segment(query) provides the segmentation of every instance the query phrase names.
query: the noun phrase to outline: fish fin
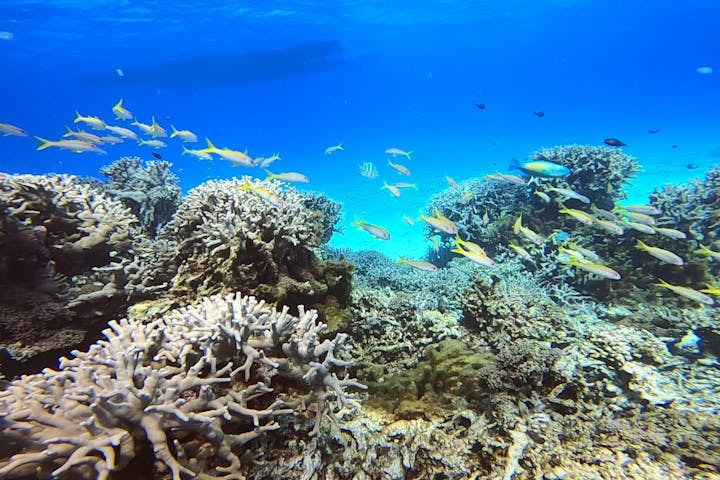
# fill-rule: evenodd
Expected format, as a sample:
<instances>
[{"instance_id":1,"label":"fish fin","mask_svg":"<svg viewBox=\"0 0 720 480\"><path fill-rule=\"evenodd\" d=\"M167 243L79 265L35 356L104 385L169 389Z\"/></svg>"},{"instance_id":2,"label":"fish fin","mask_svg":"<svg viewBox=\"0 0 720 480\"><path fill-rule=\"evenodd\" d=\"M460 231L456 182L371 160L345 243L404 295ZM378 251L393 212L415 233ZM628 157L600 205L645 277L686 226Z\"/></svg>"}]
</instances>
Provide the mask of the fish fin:
<instances>
[{"instance_id":1,"label":"fish fin","mask_svg":"<svg viewBox=\"0 0 720 480\"><path fill-rule=\"evenodd\" d=\"M273 173L268 169L265 169L266 174L268 175L266 179L266 181L269 180L271 180L277 177L277 175Z\"/></svg>"},{"instance_id":2,"label":"fish fin","mask_svg":"<svg viewBox=\"0 0 720 480\"><path fill-rule=\"evenodd\" d=\"M43 150L48 148L52 146L53 142L49 140L36 136L34 137L41 142L41 143L40 147L39 145L36 150Z\"/></svg>"},{"instance_id":3,"label":"fish fin","mask_svg":"<svg viewBox=\"0 0 720 480\"><path fill-rule=\"evenodd\" d=\"M74 123L79 123L77 122L81 121L82 117L76 109L76 116L74 120Z\"/></svg>"},{"instance_id":4,"label":"fish fin","mask_svg":"<svg viewBox=\"0 0 720 480\"><path fill-rule=\"evenodd\" d=\"M211 142L209 138L206 137L206 141L208 149L209 150L217 150L217 147Z\"/></svg>"},{"instance_id":5,"label":"fish fin","mask_svg":"<svg viewBox=\"0 0 720 480\"><path fill-rule=\"evenodd\" d=\"M510 163L508 167L508 170L518 170L520 169L520 165L519 161L516 158L512 157Z\"/></svg>"},{"instance_id":6,"label":"fish fin","mask_svg":"<svg viewBox=\"0 0 720 480\"><path fill-rule=\"evenodd\" d=\"M411 160L411 156L413 153L413 151L408 151L405 156L409 159L407 160Z\"/></svg>"}]
</instances>

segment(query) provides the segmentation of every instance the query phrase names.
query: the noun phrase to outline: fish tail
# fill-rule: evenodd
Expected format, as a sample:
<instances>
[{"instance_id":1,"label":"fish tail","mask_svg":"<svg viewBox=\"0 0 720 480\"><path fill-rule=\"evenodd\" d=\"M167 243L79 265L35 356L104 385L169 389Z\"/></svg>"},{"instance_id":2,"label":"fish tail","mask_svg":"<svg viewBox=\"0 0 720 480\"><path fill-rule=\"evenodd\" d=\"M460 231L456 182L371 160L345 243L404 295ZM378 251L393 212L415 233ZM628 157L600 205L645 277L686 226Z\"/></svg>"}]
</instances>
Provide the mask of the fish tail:
<instances>
[{"instance_id":1,"label":"fish tail","mask_svg":"<svg viewBox=\"0 0 720 480\"><path fill-rule=\"evenodd\" d=\"M518 160L517 159L513 157L510 162L509 167L508 165L508 170L518 170L520 169L520 165Z\"/></svg>"},{"instance_id":2,"label":"fish tail","mask_svg":"<svg viewBox=\"0 0 720 480\"><path fill-rule=\"evenodd\" d=\"M177 136L178 132L178 131L171 123L172 134L171 132L170 138L173 138Z\"/></svg>"},{"instance_id":3,"label":"fish tail","mask_svg":"<svg viewBox=\"0 0 720 480\"><path fill-rule=\"evenodd\" d=\"M74 120L74 123L78 123L78 122L82 121L82 117L76 109L76 116Z\"/></svg>"},{"instance_id":4,"label":"fish tail","mask_svg":"<svg viewBox=\"0 0 720 480\"><path fill-rule=\"evenodd\" d=\"M74 132L66 125L65 126L66 131L63 135L63 137L67 137L71 136Z\"/></svg>"},{"instance_id":5,"label":"fish tail","mask_svg":"<svg viewBox=\"0 0 720 480\"><path fill-rule=\"evenodd\" d=\"M214 144L212 143L210 139L206 137L206 141L208 149L209 150L216 150L216 148Z\"/></svg>"},{"instance_id":6,"label":"fish tail","mask_svg":"<svg viewBox=\"0 0 720 480\"><path fill-rule=\"evenodd\" d=\"M406 264L408 263L408 259L405 257L400 256L398 261L395 263L402 264Z\"/></svg>"},{"instance_id":7,"label":"fish tail","mask_svg":"<svg viewBox=\"0 0 720 480\"><path fill-rule=\"evenodd\" d=\"M405 156L406 156L408 160L411 160L411 156L413 153L413 151L408 151Z\"/></svg>"},{"instance_id":8,"label":"fish tail","mask_svg":"<svg viewBox=\"0 0 720 480\"><path fill-rule=\"evenodd\" d=\"M190 153L189 149L188 149L184 146L182 146L183 150L181 154L181 155L188 154Z\"/></svg>"},{"instance_id":9,"label":"fish tail","mask_svg":"<svg viewBox=\"0 0 720 480\"><path fill-rule=\"evenodd\" d=\"M637 239L636 248L643 250L646 250L648 246L643 242L639 239Z\"/></svg>"},{"instance_id":10,"label":"fish tail","mask_svg":"<svg viewBox=\"0 0 720 480\"><path fill-rule=\"evenodd\" d=\"M116 107L121 108L123 107L122 103L123 105L123 99L121 98L117 103L115 106Z\"/></svg>"},{"instance_id":11,"label":"fish tail","mask_svg":"<svg viewBox=\"0 0 720 480\"><path fill-rule=\"evenodd\" d=\"M271 180L277 177L277 175L273 173L268 169L265 169L266 174L268 175L266 179L266 181L269 180Z\"/></svg>"},{"instance_id":12,"label":"fish tail","mask_svg":"<svg viewBox=\"0 0 720 480\"><path fill-rule=\"evenodd\" d=\"M52 146L54 142L51 141L37 136L34 137L42 143L38 146L36 150L43 150L48 148Z\"/></svg>"}]
</instances>

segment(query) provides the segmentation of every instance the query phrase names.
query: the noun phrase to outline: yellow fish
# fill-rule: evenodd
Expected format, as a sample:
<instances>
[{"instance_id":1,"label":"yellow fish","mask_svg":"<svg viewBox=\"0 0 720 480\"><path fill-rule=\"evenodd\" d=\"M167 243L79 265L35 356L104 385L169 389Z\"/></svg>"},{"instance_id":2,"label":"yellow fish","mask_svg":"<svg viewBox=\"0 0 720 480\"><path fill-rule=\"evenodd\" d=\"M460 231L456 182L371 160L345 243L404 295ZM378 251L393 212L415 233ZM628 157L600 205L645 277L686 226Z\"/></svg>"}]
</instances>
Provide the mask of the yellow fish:
<instances>
[{"instance_id":1,"label":"yellow fish","mask_svg":"<svg viewBox=\"0 0 720 480\"><path fill-rule=\"evenodd\" d=\"M246 152L242 152L225 148L218 148L206 137L207 148L198 151L205 153L215 154L225 160L231 162L233 166L241 166L254 167L255 165L253 160Z\"/></svg>"},{"instance_id":2,"label":"yellow fish","mask_svg":"<svg viewBox=\"0 0 720 480\"><path fill-rule=\"evenodd\" d=\"M409 160L411 159L412 151L405 151L401 149L393 147L392 147L385 150L385 154L390 154L394 156L400 155L404 156Z\"/></svg>"},{"instance_id":3,"label":"yellow fish","mask_svg":"<svg viewBox=\"0 0 720 480\"><path fill-rule=\"evenodd\" d=\"M105 129L106 125L104 121L97 117L93 116L81 116L76 110L76 116L73 123L84 123L94 130L101 130Z\"/></svg>"},{"instance_id":4,"label":"yellow fish","mask_svg":"<svg viewBox=\"0 0 720 480\"><path fill-rule=\"evenodd\" d=\"M178 130L171 123L172 134L171 132L170 138L174 138L176 137L180 138L184 142L189 143L193 143L197 142L198 138L196 134L187 129L183 130Z\"/></svg>"},{"instance_id":5,"label":"yellow fish","mask_svg":"<svg viewBox=\"0 0 720 480\"><path fill-rule=\"evenodd\" d=\"M706 246L702 245L699 246L701 247L693 252L700 255L708 256L712 259L716 260L720 260L720 252L716 252L712 250Z\"/></svg>"},{"instance_id":6,"label":"yellow fish","mask_svg":"<svg viewBox=\"0 0 720 480\"><path fill-rule=\"evenodd\" d=\"M709 305L714 305L715 301L707 295L696 290L686 287L675 285L670 284L664 280L660 279L660 283L653 284L670 290L678 294L694 301Z\"/></svg>"},{"instance_id":7,"label":"yellow fish","mask_svg":"<svg viewBox=\"0 0 720 480\"><path fill-rule=\"evenodd\" d=\"M636 248L643 250L650 254L652 256L664 262L675 265L681 266L685 263L681 257L672 252L658 247L650 246L646 244L640 240L637 240Z\"/></svg>"},{"instance_id":8,"label":"yellow fish","mask_svg":"<svg viewBox=\"0 0 720 480\"><path fill-rule=\"evenodd\" d=\"M487 174L484 178L492 180L509 182L518 185L526 185L526 181L520 177L512 174L497 173L495 174Z\"/></svg>"},{"instance_id":9,"label":"yellow fish","mask_svg":"<svg viewBox=\"0 0 720 480\"><path fill-rule=\"evenodd\" d=\"M305 175L300 173L294 172L289 172L276 174L267 169L265 170L268 175L267 180L278 179L276 180L292 183L307 183L311 180Z\"/></svg>"},{"instance_id":10,"label":"yellow fish","mask_svg":"<svg viewBox=\"0 0 720 480\"><path fill-rule=\"evenodd\" d=\"M518 234L520 233L522 226L522 213L521 213L516 220L513 225L513 233L517 235Z\"/></svg>"},{"instance_id":11,"label":"yellow fish","mask_svg":"<svg viewBox=\"0 0 720 480\"><path fill-rule=\"evenodd\" d=\"M105 129L121 137L134 140L138 140L137 134L133 131L129 129L122 127L107 125L106 124Z\"/></svg>"},{"instance_id":12,"label":"yellow fish","mask_svg":"<svg viewBox=\"0 0 720 480\"><path fill-rule=\"evenodd\" d=\"M543 241L542 237L531 229L521 225L519 232L527 239L531 242L536 245L542 245Z\"/></svg>"},{"instance_id":13,"label":"yellow fish","mask_svg":"<svg viewBox=\"0 0 720 480\"><path fill-rule=\"evenodd\" d=\"M91 143L80 140L66 140L52 141L44 139L40 137L34 137L42 143L37 148L37 150L44 150L51 147L71 151L75 153L80 153L91 152L101 154L106 154L106 152Z\"/></svg>"},{"instance_id":14,"label":"yellow fish","mask_svg":"<svg viewBox=\"0 0 720 480\"><path fill-rule=\"evenodd\" d=\"M518 255L527 260L532 260L532 257L530 253L524 248L511 242L508 246L515 251Z\"/></svg>"},{"instance_id":15,"label":"yellow fish","mask_svg":"<svg viewBox=\"0 0 720 480\"><path fill-rule=\"evenodd\" d=\"M655 231L660 234L666 237L679 240L688 238L684 232L671 228L663 227L654 227Z\"/></svg>"},{"instance_id":16,"label":"yellow fish","mask_svg":"<svg viewBox=\"0 0 720 480\"><path fill-rule=\"evenodd\" d=\"M202 160L212 160L212 156L208 153L201 151L202 150L188 149L183 146L183 150L182 155L188 154L196 157Z\"/></svg>"},{"instance_id":17,"label":"yellow fish","mask_svg":"<svg viewBox=\"0 0 720 480\"><path fill-rule=\"evenodd\" d=\"M395 186L394 185L390 185L386 182L383 183L385 184L381 187L381 191L382 189L386 189L395 197L400 197L401 193L399 189Z\"/></svg>"},{"instance_id":18,"label":"yellow fish","mask_svg":"<svg viewBox=\"0 0 720 480\"><path fill-rule=\"evenodd\" d=\"M406 167L405 166L400 164L394 163L389 159L388 160L388 165L393 168L401 174L403 175L410 176L411 174L410 170Z\"/></svg>"},{"instance_id":19,"label":"yellow fish","mask_svg":"<svg viewBox=\"0 0 720 480\"><path fill-rule=\"evenodd\" d=\"M420 220L423 220L437 230L439 230L449 234L454 235L458 233L459 229L456 224L441 214L437 208L435 211L434 217L428 217L424 215L424 214L420 216Z\"/></svg>"},{"instance_id":20,"label":"yellow fish","mask_svg":"<svg viewBox=\"0 0 720 480\"><path fill-rule=\"evenodd\" d=\"M153 115L152 119L152 123L150 126L150 135L153 137L168 137L167 131L157 123L155 118Z\"/></svg>"},{"instance_id":21,"label":"yellow fish","mask_svg":"<svg viewBox=\"0 0 720 480\"><path fill-rule=\"evenodd\" d=\"M357 226L368 233L372 236L378 239L383 240L389 240L391 237L390 233L384 228L379 226L370 224L360 219L356 219L356 221L351 225Z\"/></svg>"},{"instance_id":22,"label":"yellow fish","mask_svg":"<svg viewBox=\"0 0 720 480\"><path fill-rule=\"evenodd\" d=\"M473 253L480 255L487 255L484 249L479 245L475 243L468 241L462 240L457 234L454 241L457 246Z\"/></svg>"},{"instance_id":23,"label":"yellow fish","mask_svg":"<svg viewBox=\"0 0 720 480\"><path fill-rule=\"evenodd\" d=\"M458 246L457 248L451 249L451 252L457 253L462 255L474 262L485 266L494 267L497 265L495 261L485 254L466 250L464 250Z\"/></svg>"},{"instance_id":24,"label":"yellow fish","mask_svg":"<svg viewBox=\"0 0 720 480\"><path fill-rule=\"evenodd\" d=\"M576 259L572 259L565 264L576 267L604 278L615 280L621 279L621 275L616 271L611 268L604 265L599 264L582 262Z\"/></svg>"},{"instance_id":25,"label":"yellow fish","mask_svg":"<svg viewBox=\"0 0 720 480\"><path fill-rule=\"evenodd\" d=\"M240 190L249 190L263 200L274 206L278 208L283 208L284 203L281 197L277 194L272 191L265 188L261 186L252 184L249 180L246 179L244 184L239 187Z\"/></svg>"},{"instance_id":26,"label":"yellow fish","mask_svg":"<svg viewBox=\"0 0 720 480\"><path fill-rule=\"evenodd\" d=\"M563 208L559 210L559 213L567 214L576 220L586 225L592 225L594 221L594 217L586 212L575 209Z\"/></svg>"},{"instance_id":27,"label":"yellow fish","mask_svg":"<svg viewBox=\"0 0 720 480\"><path fill-rule=\"evenodd\" d=\"M429 262L417 260L411 260L404 257L400 257L400 259L395 263L401 264L405 264L418 269L425 271L436 272L440 269L435 265Z\"/></svg>"},{"instance_id":28,"label":"yellow fish","mask_svg":"<svg viewBox=\"0 0 720 480\"><path fill-rule=\"evenodd\" d=\"M463 194L460 199L460 203L464 205L466 205L476 194L476 193L472 191L468 191Z\"/></svg>"},{"instance_id":29,"label":"yellow fish","mask_svg":"<svg viewBox=\"0 0 720 480\"><path fill-rule=\"evenodd\" d=\"M148 140L144 140L140 139L138 142L139 145L144 146L148 146L156 149L160 148L164 148L168 146L167 145L166 143L160 140L154 139Z\"/></svg>"},{"instance_id":30,"label":"yellow fish","mask_svg":"<svg viewBox=\"0 0 720 480\"><path fill-rule=\"evenodd\" d=\"M123 107L123 99L121 99L113 106L112 111L115 116L116 120L128 120L134 118L131 112Z\"/></svg>"}]
</instances>

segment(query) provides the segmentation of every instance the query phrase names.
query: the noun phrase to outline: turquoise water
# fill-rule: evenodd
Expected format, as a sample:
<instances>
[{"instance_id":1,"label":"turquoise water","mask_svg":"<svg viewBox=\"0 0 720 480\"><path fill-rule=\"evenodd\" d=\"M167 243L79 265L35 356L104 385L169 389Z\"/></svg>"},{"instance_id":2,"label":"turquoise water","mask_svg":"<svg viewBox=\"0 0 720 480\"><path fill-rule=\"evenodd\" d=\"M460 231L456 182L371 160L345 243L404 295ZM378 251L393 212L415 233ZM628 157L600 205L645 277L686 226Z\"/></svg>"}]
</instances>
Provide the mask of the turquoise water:
<instances>
[{"instance_id":1,"label":"turquoise water","mask_svg":"<svg viewBox=\"0 0 720 480\"><path fill-rule=\"evenodd\" d=\"M331 246L377 249L391 255L421 256L429 246L419 227L405 224L403 214L417 218L431 195L447 187L445 174L458 181L505 169L512 157L523 158L540 147L561 144L601 144L605 137L616 137L628 144L624 151L639 158L645 172L633 181L628 194L641 203L656 185L702 176L720 155L717 113L720 109L718 6L716 2L573 1L395 2L246 2L222 6L215 2L5 1L0 5L1 122L20 126L30 134L56 140L73 121L75 110L111 121L111 108L120 98L139 121L149 123L153 115L163 127L189 128L203 139L257 156L282 155L272 171L299 171L312 180L299 188L320 191L343 203L344 233L333 238ZM126 154L152 160L150 149L127 142L107 148L107 156L34 149L39 144L31 137L1 137L1 170L13 173L68 173L99 176L99 168ZM185 191L209 179L246 175L265 176L259 169L235 168L219 159L207 163L181 154L181 143L174 138L159 154L171 161ZM389 146L413 151L412 159L405 162L419 188L394 199L381 184L407 180L386 165ZM377 240L349 225L358 216L390 230L390 241ZM376 163L381 176L371 181L359 175L358 164L368 161ZM340 142L345 150L326 156L323 150ZM697 67L715 67L711 74L697 73Z\"/></svg>"}]
</instances>

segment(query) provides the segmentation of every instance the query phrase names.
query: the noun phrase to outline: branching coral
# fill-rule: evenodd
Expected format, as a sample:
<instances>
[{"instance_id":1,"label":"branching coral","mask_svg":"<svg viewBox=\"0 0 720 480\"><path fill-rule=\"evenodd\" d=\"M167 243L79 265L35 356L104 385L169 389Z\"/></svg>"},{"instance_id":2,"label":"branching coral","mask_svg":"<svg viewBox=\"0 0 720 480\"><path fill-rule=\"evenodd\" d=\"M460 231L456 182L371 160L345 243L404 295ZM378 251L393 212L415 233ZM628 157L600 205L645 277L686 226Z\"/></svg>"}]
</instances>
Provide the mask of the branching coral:
<instances>
[{"instance_id":1,"label":"branching coral","mask_svg":"<svg viewBox=\"0 0 720 480\"><path fill-rule=\"evenodd\" d=\"M111 473L123 470L135 456L152 449L157 460L165 465L174 480L189 476L197 478L243 478L241 456L253 440L279 428L278 418L315 408L317 429L324 415L358 405L346 388L364 388L352 379L338 379L335 372L353 364L338 357L347 338L343 334L321 342L318 338L325 326L317 321L317 313L300 308L300 317L271 310L255 298L237 295L205 298L199 305L172 311L162 318L145 323L125 320L112 323L103 333L106 339L92 345L87 352L73 352L72 358L61 358L59 371L49 369L11 382L0 396L0 420L4 459L0 461L0 477L9 478L30 474L107 479ZM213 461L198 463L200 448L212 450Z\"/></svg>"}]
</instances>

